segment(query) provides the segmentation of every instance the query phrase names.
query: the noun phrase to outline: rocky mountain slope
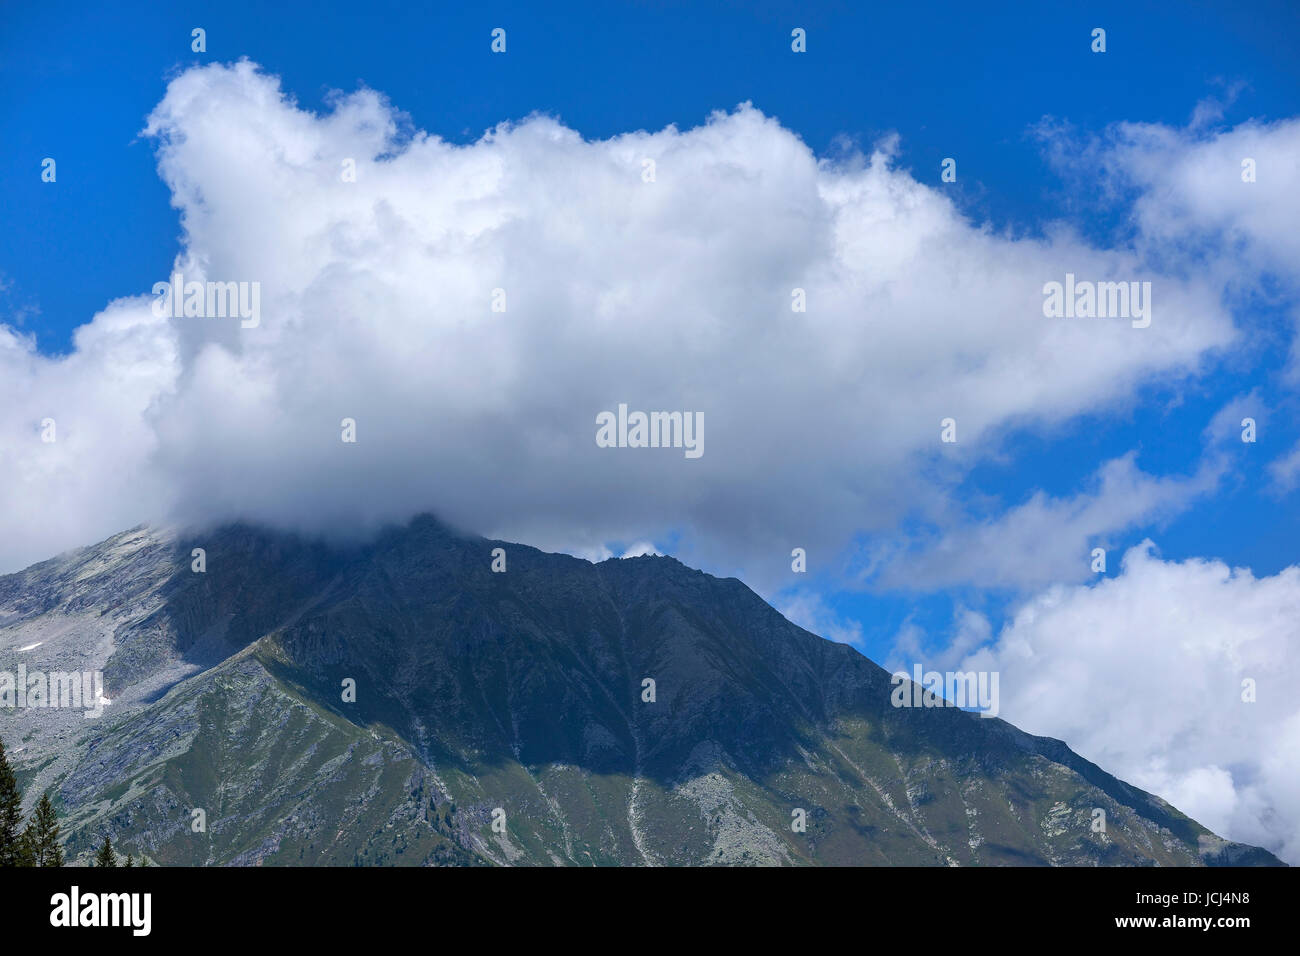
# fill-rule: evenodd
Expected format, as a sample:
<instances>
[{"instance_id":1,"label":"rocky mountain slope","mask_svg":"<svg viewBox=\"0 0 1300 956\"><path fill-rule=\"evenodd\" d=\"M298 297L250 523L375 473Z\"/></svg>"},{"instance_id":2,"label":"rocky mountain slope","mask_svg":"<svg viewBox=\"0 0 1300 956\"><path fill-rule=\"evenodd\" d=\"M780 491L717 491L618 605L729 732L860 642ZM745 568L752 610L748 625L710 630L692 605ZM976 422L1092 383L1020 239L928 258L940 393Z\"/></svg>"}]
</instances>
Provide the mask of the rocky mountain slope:
<instances>
[{"instance_id":1,"label":"rocky mountain slope","mask_svg":"<svg viewBox=\"0 0 1300 956\"><path fill-rule=\"evenodd\" d=\"M0 710L0 729L30 800L50 788L64 818L71 856L86 855L103 836L163 864L538 864L1279 865L1266 851L1223 841L1161 800L1112 777L1057 742L952 708L894 708L888 674L851 648L821 639L791 624L737 580L713 578L663 556L591 562L455 533L431 518L421 518L363 547L338 548L239 525L197 536L140 529L0 579L0 670L103 670L108 704L96 720L69 709ZM206 571L192 571L192 548L205 549ZM506 572L492 572L494 548L505 549ZM1105 810L1106 832L1093 832L1094 810Z\"/></svg>"}]
</instances>

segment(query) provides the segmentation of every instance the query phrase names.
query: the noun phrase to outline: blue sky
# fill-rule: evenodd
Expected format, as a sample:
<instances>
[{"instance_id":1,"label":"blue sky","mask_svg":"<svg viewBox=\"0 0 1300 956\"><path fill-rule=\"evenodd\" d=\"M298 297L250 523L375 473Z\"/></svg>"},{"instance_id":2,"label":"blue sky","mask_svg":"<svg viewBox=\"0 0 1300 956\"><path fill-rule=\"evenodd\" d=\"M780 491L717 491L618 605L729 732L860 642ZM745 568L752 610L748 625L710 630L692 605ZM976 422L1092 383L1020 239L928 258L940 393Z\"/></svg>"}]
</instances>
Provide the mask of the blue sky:
<instances>
[{"instance_id":1,"label":"blue sky","mask_svg":"<svg viewBox=\"0 0 1300 956\"><path fill-rule=\"evenodd\" d=\"M1276 755L1300 750L1293 696L1300 597L1297 291L1300 287L1300 9L1291 3L909 5L720 3L489 5L441 9L377 0L371 3L0 5L0 164L5 228L0 231L0 559L2 572L156 517L162 501L186 519L244 517L320 532L442 508L479 531L594 556L650 543L698 567L743 578L798 622L886 662L918 657L1001 668L1007 719L1054 736L1225 834L1300 857L1300 804ZM1119 268L1157 276L1159 318L1151 330L1052 326L1036 315L1038 286L1076 267L1105 277ZM143 298L177 261L220 278L262 278L268 321L251 333L152 319ZM706 409L710 450L698 461L597 452L588 435L592 412L630 400ZM1280 682L1245 724L1238 701L1152 693L1153 668L1173 687L1205 687L1242 669ZM954 405L968 443L945 452L930 433ZM511 285L510 319L483 322L481 304L496 283ZM365 440L341 459L335 421L356 414ZM809 285L809 316L792 321L785 296L795 280ZM1260 157L1260 182L1243 190L1235 167L1246 149ZM1144 736L1109 715L1145 699ZM1105 582L1081 570L1095 545L1109 549ZM338 156L360 157L356 189L339 186ZM659 156L660 185L642 190L639 156ZM809 546L808 574L789 572L789 549ZM1255 445L1236 438L1243 415L1259 419ZM59 419L58 444L35 439L45 418ZM492 28L507 29L507 55L489 51ZM958 182L940 183L942 158L958 159ZM807 53L791 53L791 28L807 30ZM57 158L57 183L41 182L42 158ZM206 53L190 52L192 28L206 30ZM1094 27L1106 29L1106 53L1090 51Z\"/></svg>"}]
</instances>

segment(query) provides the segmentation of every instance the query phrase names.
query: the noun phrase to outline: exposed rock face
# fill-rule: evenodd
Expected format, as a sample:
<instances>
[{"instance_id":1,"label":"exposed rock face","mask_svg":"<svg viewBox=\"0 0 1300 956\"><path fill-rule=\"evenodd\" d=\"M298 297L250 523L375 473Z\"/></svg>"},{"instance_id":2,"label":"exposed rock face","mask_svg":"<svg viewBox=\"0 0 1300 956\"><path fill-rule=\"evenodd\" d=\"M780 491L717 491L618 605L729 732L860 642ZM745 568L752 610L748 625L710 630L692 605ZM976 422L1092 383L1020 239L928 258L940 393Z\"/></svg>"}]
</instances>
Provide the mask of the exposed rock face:
<instances>
[{"instance_id":1,"label":"exposed rock face","mask_svg":"<svg viewBox=\"0 0 1300 956\"><path fill-rule=\"evenodd\" d=\"M1279 865L1267 852L1221 840L1161 800L1113 778L1055 741L950 708L894 708L888 674L855 651L796 628L735 579L718 580L663 556L591 562L453 533L429 517L362 547L339 549L237 525L196 538L138 529L0 580L0 669L103 670L109 704L97 720L69 710L0 710L0 727L31 800L50 787L64 816L71 855L87 854L103 837L163 864L828 864ZM206 572L191 571L191 547L206 549ZM506 549L507 572L492 573L491 550ZM1105 810L1106 832L1092 832L1097 808ZM807 830L791 826L801 809Z\"/></svg>"}]
</instances>

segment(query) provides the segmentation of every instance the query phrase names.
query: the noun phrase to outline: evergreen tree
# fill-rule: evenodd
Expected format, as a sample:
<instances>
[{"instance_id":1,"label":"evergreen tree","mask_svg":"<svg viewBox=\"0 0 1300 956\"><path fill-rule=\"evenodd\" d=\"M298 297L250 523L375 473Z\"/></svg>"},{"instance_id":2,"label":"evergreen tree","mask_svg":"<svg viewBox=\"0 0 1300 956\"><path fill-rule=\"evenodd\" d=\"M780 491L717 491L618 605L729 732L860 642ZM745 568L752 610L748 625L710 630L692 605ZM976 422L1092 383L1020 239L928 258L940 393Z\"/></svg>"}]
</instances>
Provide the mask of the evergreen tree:
<instances>
[{"instance_id":1,"label":"evergreen tree","mask_svg":"<svg viewBox=\"0 0 1300 956\"><path fill-rule=\"evenodd\" d=\"M112 847L110 839L106 837L104 842L97 854L92 865L96 867L118 867L117 859Z\"/></svg>"},{"instance_id":2,"label":"evergreen tree","mask_svg":"<svg viewBox=\"0 0 1300 956\"><path fill-rule=\"evenodd\" d=\"M23 832L20 837L19 844L19 854L18 859L15 865L21 867L31 867L36 865L34 861L35 857L34 850L31 841L30 825Z\"/></svg>"},{"instance_id":3,"label":"evergreen tree","mask_svg":"<svg viewBox=\"0 0 1300 956\"><path fill-rule=\"evenodd\" d=\"M59 829L57 816L47 793L42 796L36 807L31 820L24 834L24 841L28 865L46 867L64 866L64 857L59 841Z\"/></svg>"},{"instance_id":4,"label":"evergreen tree","mask_svg":"<svg viewBox=\"0 0 1300 956\"><path fill-rule=\"evenodd\" d=\"M22 825L21 794L14 774L8 762L2 741L0 741L0 867L9 867L22 865L24 858Z\"/></svg>"},{"instance_id":5,"label":"evergreen tree","mask_svg":"<svg viewBox=\"0 0 1300 956\"><path fill-rule=\"evenodd\" d=\"M133 868L135 865L133 860L133 856L128 852L124 866L127 868Z\"/></svg>"}]
</instances>

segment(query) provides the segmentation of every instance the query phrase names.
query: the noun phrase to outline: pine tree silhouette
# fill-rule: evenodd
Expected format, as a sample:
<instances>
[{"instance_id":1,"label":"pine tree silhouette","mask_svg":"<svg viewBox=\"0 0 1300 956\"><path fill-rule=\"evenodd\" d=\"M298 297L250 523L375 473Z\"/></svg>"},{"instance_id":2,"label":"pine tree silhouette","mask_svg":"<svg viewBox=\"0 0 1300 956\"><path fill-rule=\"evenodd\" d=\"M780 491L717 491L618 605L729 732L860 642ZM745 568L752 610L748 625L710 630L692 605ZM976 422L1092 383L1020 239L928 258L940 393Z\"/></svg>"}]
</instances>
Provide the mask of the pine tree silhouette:
<instances>
[{"instance_id":1,"label":"pine tree silhouette","mask_svg":"<svg viewBox=\"0 0 1300 956\"><path fill-rule=\"evenodd\" d=\"M98 867L118 867L117 859L112 847L110 839L106 837L103 844L97 854L94 861L93 866Z\"/></svg>"},{"instance_id":2,"label":"pine tree silhouette","mask_svg":"<svg viewBox=\"0 0 1300 956\"><path fill-rule=\"evenodd\" d=\"M42 796L35 809L23 837L28 865L46 867L64 866L64 856L59 841L59 828L57 816L47 793Z\"/></svg>"},{"instance_id":3,"label":"pine tree silhouette","mask_svg":"<svg viewBox=\"0 0 1300 956\"><path fill-rule=\"evenodd\" d=\"M17 784L16 778L8 762L2 740L0 743L0 867L10 867L23 865L26 860L22 829L21 793Z\"/></svg>"}]
</instances>

